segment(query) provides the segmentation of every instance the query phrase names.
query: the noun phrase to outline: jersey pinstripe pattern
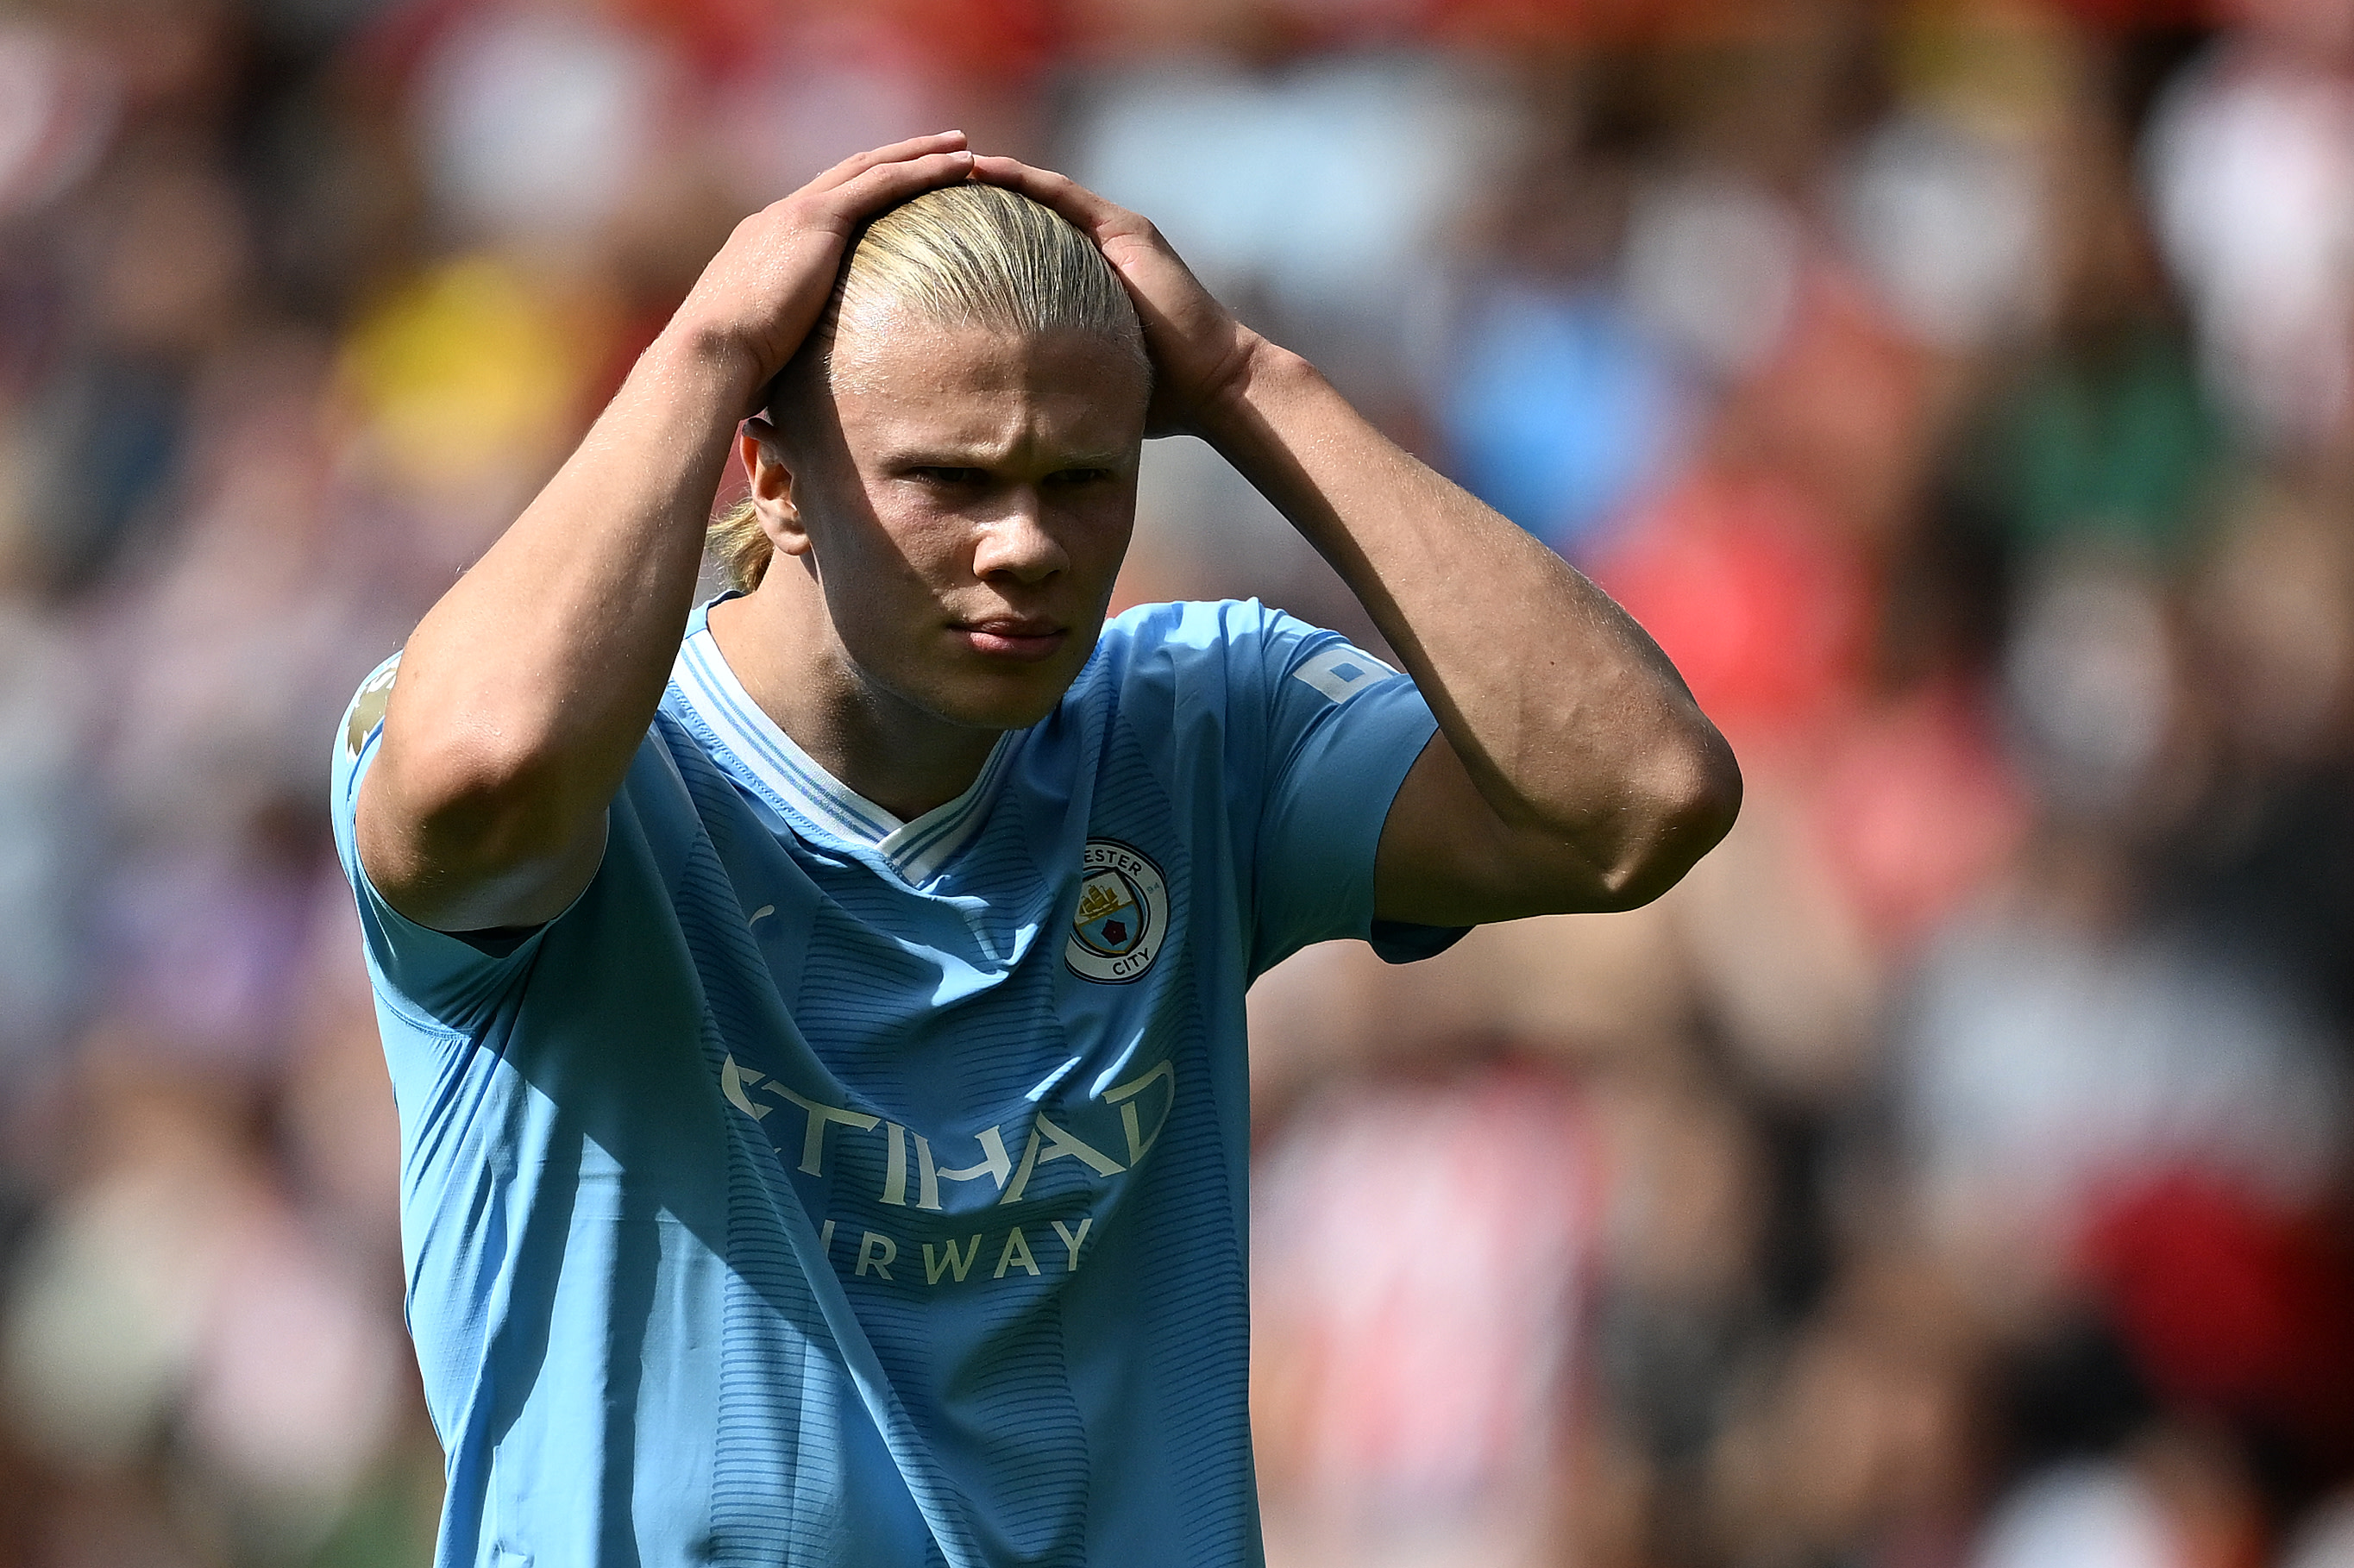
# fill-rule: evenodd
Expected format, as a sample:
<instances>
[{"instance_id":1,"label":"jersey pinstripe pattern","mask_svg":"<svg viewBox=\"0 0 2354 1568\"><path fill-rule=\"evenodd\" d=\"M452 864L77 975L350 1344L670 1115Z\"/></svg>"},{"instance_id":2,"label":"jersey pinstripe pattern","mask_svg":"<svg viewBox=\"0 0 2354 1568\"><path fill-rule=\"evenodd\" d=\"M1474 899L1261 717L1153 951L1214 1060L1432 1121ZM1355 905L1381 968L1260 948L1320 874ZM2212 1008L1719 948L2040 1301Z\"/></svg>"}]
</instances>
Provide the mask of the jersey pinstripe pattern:
<instances>
[{"instance_id":1,"label":"jersey pinstripe pattern","mask_svg":"<svg viewBox=\"0 0 2354 1568\"><path fill-rule=\"evenodd\" d=\"M1308 941L1368 936L1396 959L1436 950L1451 933L1373 927L1371 861L1389 801L1433 725L1411 683L1340 640L1253 603L1145 607L1115 620L1055 714L1002 739L964 796L906 823L830 778L745 696L696 612L661 710L610 810L605 862L570 911L499 953L408 923L368 887L351 847L351 807L380 735L363 706L338 730L337 839L357 895L402 1125L409 1315L451 1475L441 1563L1248 1564L1259 1556L1247 1426L1246 1102L1242 996L1252 976Z\"/></svg>"}]
</instances>

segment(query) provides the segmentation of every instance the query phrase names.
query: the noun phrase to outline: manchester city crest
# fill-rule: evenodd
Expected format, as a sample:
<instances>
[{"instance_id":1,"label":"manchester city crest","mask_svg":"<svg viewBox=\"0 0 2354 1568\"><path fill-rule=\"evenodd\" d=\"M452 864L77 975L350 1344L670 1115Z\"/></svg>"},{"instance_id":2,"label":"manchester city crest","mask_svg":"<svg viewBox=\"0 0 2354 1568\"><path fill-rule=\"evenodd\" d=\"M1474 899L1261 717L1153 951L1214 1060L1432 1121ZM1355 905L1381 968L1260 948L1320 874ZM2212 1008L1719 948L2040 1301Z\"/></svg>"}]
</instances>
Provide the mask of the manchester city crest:
<instances>
[{"instance_id":1,"label":"manchester city crest","mask_svg":"<svg viewBox=\"0 0 2354 1568\"><path fill-rule=\"evenodd\" d=\"M1166 938L1169 927L1169 901L1165 881L1158 866L1142 853L1118 841L1096 839L1086 843L1078 900L1066 952L1066 966L1077 976L1092 980L1120 983L1137 980L1151 966Z\"/></svg>"}]
</instances>

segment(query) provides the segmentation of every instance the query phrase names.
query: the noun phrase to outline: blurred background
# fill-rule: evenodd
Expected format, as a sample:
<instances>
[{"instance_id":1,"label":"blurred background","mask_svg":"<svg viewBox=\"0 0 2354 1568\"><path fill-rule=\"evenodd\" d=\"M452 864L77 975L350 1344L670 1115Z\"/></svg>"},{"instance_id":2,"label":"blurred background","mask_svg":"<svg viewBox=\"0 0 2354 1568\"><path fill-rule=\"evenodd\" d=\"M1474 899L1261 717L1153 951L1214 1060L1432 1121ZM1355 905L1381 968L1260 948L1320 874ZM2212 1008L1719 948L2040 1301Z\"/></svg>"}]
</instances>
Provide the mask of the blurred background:
<instances>
[{"instance_id":1,"label":"blurred background","mask_svg":"<svg viewBox=\"0 0 2354 1568\"><path fill-rule=\"evenodd\" d=\"M1275 1568L2349 1568L2354 1530L2354 0L0 0L0 1564L101 1568L425 1564L441 1478L400 1319L394 1116L323 809L329 736L348 693L548 473L737 217L846 153L938 125L1071 172L1150 215L1247 318L1307 353L1385 428L1605 583L1666 645L1744 760L1747 809L1728 843L1650 909L1484 929L1437 962L1392 971L1352 945L1309 950L1255 992L1257 1446ZM1155 444L1123 600L1249 593L1370 639L1333 577L1205 448Z\"/></svg>"}]
</instances>

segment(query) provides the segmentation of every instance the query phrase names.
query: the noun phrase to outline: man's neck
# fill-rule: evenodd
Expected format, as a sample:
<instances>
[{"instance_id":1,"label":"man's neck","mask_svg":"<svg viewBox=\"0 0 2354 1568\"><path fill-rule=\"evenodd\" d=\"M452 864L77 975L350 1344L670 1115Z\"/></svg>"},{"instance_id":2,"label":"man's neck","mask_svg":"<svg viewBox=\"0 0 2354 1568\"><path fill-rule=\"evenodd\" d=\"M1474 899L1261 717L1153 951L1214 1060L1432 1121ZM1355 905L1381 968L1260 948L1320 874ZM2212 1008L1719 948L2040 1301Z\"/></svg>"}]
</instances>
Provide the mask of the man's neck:
<instances>
[{"instance_id":1,"label":"man's neck","mask_svg":"<svg viewBox=\"0 0 2354 1568\"><path fill-rule=\"evenodd\" d=\"M997 732L949 724L864 681L832 634L821 598L812 590L806 595L758 592L715 605L707 619L726 665L762 711L836 780L906 822L956 798L974 782L998 739ZM771 569L790 570L792 564L779 561Z\"/></svg>"}]
</instances>

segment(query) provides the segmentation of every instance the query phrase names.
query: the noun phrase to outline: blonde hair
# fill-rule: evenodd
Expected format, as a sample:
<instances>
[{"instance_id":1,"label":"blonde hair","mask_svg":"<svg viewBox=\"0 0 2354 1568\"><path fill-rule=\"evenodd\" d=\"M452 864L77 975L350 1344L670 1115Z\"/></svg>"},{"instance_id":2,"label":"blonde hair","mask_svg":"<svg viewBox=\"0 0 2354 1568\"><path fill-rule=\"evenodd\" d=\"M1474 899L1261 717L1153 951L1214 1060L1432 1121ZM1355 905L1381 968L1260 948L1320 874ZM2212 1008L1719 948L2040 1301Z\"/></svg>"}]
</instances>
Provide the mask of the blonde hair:
<instances>
[{"instance_id":1,"label":"blonde hair","mask_svg":"<svg viewBox=\"0 0 2354 1568\"><path fill-rule=\"evenodd\" d=\"M832 378L834 341L843 318L881 323L895 312L952 327L977 327L1023 335L1072 331L1096 335L1127 349L1150 374L1139 316L1118 277L1095 243L1053 209L1003 187L969 183L925 192L872 219L853 241L824 313L771 396L771 408L790 387L813 377ZM746 592L758 586L773 550L748 497L710 524L706 546L732 587Z\"/></svg>"}]
</instances>

